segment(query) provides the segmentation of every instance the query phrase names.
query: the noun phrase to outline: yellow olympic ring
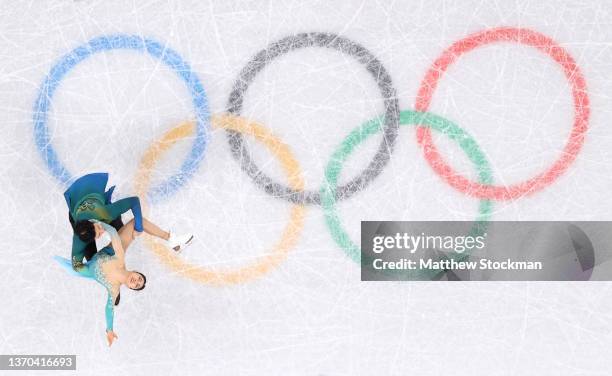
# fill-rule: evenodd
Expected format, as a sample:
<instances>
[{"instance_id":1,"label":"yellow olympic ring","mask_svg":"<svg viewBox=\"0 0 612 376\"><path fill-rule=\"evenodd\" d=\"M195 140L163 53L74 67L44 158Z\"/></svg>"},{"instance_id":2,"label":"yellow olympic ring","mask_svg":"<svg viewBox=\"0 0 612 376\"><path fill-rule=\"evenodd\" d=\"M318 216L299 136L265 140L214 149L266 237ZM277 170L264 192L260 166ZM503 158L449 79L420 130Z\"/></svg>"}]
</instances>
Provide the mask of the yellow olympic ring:
<instances>
[{"instance_id":1,"label":"yellow olympic ring","mask_svg":"<svg viewBox=\"0 0 612 376\"><path fill-rule=\"evenodd\" d=\"M229 285L247 282L255 279L267 273L279 265L286 257L288 252L296 243L304 225L305 207L301 204L293 204L291 209L289 222L283 231L281 239L275 244L270 252L260 257L254 262L243 267L232 269L221 269L217 270L191 264L178 257L164 245L145 235L144 242L164 264L180 275L201 283L215 285ZM280 162L283 169L287 174L291 188L300 191L304 189L304 182L300 167L287 145L282 142L263 126L255 122L239 117L224 114L212 116L211 121L213 128L221 128L231 130L252 136L265 145ZM136 191L141 200L142 211L146 214L147 206L145 199L150 183L151 173L156 163L177 141L192 136L195 131L195 122L187 121L176 126L165 134L148 148L140 162L135 181Z\"/></svg>"}]
</instances>

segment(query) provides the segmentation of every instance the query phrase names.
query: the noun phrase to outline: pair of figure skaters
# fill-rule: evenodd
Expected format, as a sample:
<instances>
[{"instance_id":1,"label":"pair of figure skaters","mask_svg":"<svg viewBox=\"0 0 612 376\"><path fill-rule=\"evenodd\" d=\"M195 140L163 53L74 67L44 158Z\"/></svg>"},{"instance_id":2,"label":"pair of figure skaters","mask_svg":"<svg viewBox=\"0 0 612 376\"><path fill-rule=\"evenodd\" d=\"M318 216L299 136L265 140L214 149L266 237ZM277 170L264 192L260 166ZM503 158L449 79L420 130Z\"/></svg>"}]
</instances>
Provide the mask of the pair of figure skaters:
<instances>
[{"instance_id":1,"label":"pair of figure skaters","mask_svg":"<svg viewBox=\"0 0 612 376\"><path fill-rule=\"evenodd\" d=\"M178 253L191 244L193 238L192 234L179 235L163 230L142 216L139 197L131 197L111 202L111 198L115 185L106 191L108 173L94 173L80 177L68 188L64 194L69 211L69 218L73 231L72 252L71 261L55 255L55 259L73 274L83 277L93 279L106 288L108 294L105 308L106 334L109 347L117 337L113 329L114 306L120 303L120 287L124 285L133 290L139 291L145 288L146 282L145 275L137 271L127 269L125 263L125 254L134 239L143 232L165 240L170 248ZM129 210L132 212L134 218L124 225L120 216ZM88 260L84 264L83 259Z\"/></svg>"}]
</instances>

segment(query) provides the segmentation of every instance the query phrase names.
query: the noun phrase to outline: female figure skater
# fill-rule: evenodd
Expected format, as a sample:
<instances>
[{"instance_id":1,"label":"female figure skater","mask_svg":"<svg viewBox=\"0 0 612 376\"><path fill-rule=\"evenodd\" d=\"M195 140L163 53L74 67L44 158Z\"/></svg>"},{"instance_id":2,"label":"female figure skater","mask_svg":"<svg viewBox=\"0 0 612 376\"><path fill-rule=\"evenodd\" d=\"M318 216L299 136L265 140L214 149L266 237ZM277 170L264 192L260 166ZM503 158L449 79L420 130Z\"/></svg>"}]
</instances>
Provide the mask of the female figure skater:
<instances>
[{"instance_id":1,"label":"female figure skater","mask_svg":"<svg viewBox=\"0 0 612 376\"><path fill-rule=\"evenodd\" d=\"M97 238L107 231L111 238L111 243L93 255L92 259L85 264L81 264L74 269L82 276L94 279L105 287L107 291L107 297L105 311L107 340L110 347L117 337L113 330L114 306L119 304L120 298L120 286L124 285L133 290L139 291L145 288L146 282L145 275L137 271L127 270L125 263L125 255L126 251L134 239L134 231L135 222L133 218L117 232L115 228L103 222L94 219L90 220ZM171 235L143 217L142 221L144 232L162 239L167 240ZM189 235L182 237L190 241L180 245L185 248L194 237ZM65 265L69 260L63 259L62 261Z\"/></svg>"}]
</instances>

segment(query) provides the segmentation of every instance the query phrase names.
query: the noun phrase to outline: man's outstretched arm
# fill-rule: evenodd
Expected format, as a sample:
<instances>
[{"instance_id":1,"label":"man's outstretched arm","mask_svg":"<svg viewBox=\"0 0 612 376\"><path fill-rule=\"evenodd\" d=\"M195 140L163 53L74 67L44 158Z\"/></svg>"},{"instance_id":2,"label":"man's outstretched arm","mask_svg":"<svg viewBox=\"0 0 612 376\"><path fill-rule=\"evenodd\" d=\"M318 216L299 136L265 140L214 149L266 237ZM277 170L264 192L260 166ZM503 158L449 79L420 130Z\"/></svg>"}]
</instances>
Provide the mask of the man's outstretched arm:
<instances>
[{"instance_id":1,"label":"man's outstretched arm","mask_svg":"<svg viewBox=\"0 0 612 376\"><path fill-rule=\"evenodd\" d=\"M134 229L138 232L143 232L143 222L140 201L138 197L135 196L122 199L106 206L107 209L113 220L129 210L131 210L134 217Z\"/></svg>"}]
</instances>

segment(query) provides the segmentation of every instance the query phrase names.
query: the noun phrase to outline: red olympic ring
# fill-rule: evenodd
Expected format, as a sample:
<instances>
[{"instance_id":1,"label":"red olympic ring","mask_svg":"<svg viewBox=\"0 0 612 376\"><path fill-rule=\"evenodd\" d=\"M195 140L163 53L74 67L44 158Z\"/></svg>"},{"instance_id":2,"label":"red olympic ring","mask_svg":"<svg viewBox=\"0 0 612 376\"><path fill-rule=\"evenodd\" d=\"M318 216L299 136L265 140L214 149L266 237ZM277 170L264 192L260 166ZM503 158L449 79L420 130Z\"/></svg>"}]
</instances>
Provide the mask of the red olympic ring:
<instances>
[{"instance_id":1,"label":"red olympic ring","mask_svg":"<svg viewBox=\"0 0 612 376\"><path fill-rule=\"evenodd\" d=\"M583 144L588 125L589 113L589 101L585 79L575 61L567 51L550 38L540 33L523 28L501 27L475 33L455 42L438 57L427 72L420 86L415 107L417 111L427 112L439 80L450 65L462 55L487 44L498 42L513 42L533 47L549 56L562 67L565 76L570 84L573 98L575 114L572 131L561 155L548 170L526 181L510 186L500 186L480 184L469 180L455 172L445 161L434 146L430 129L426 127L417 127L417 140L422 147L426 159L435 172L454 188L471 196L483 199L508 200L534 193L553 183L559 176L563 174L575 159Z\"/></svg>"}]
</instances>

